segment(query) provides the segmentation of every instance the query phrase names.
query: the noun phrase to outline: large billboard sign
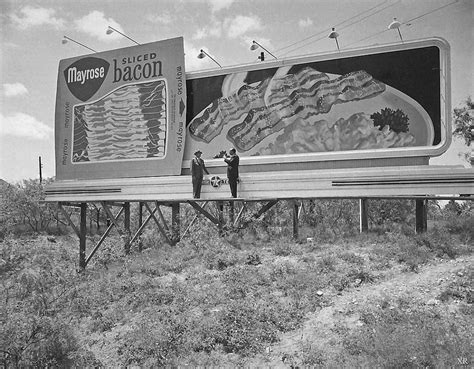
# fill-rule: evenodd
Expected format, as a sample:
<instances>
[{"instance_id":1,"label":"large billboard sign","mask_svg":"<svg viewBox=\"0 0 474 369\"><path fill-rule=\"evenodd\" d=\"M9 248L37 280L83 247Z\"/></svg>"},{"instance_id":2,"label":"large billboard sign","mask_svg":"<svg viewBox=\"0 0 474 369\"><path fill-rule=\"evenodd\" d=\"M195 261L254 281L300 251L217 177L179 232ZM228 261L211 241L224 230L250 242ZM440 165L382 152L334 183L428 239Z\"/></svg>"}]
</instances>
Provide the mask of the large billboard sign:
<instances>
[{"instance_id":1,"label":"large billboard sign","mask_svg":"<svg viewBox=\"0 0 474 369\"><path fill-rule=\"evenodd\" d=\"M411 157L427 157L441 155L450 145L449 88L449 46L443 39L429 39L321 55L315 55L218 70L187 74L187 139L185 153L185 164L198 147L206 159L217 157L222 150L235 147L241 158L241 165L258 168L264 163L266 170L290 169L293 163L314 163L327 161L387 158L393 162Z\"/></svg>"},{"instance_id":2,"label":"large billboard sign","mask_svg":"<svg viewBox=\"0 0 474 369\"><path fill-rule=\"evenodd\" d=\"M62 60L59 66L55 121L56 167L56 179L84 179L176 175L180 175L185 143L186 92L183 41L181 37L162 41Z\"/></svg>"}]
</instances>

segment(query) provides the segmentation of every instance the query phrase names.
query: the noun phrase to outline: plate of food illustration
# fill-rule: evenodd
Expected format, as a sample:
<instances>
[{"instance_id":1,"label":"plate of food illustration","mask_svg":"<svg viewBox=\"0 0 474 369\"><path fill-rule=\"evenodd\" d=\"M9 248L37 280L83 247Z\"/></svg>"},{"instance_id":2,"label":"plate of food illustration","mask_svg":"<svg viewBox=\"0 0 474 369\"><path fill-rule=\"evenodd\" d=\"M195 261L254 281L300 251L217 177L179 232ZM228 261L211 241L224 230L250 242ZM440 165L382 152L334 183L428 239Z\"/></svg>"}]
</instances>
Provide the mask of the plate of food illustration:
<instances>
[{"instance_id":1,"label":"plate of food illustration","mask_svg":"<svg viewBox=\"0 0 474 369\"><path fill-rule=\"evenodd\" d=\"M428 114L419 103L405 94L375 79L363 69L340 75L325 73L306 67L295 73L288 73L290 67L281 67L273 76L252 84L244 84L245 73L228 75L222 86L222 97L215 100L193 118L188 127L188 139L205 144L201 146L205 156L212 156L217 148L234 147L245 156L383 149L431 145L434 137L433 124Z\"/></svg>"}]
</instances>

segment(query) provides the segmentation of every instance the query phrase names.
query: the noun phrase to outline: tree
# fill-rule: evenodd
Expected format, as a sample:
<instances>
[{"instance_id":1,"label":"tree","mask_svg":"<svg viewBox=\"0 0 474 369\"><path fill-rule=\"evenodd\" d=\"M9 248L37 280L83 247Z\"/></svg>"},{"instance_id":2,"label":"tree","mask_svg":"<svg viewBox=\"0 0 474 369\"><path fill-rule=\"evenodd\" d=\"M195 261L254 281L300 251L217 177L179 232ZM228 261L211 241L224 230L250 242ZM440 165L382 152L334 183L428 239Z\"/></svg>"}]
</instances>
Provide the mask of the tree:
<instances>
[{"instance_id":1,"label":"tree","mask_svg":"<svg viewBox=\"0 0 474 369\"><path fill-rule=\"evenodd\" d=\"M454 112L453 116L455 129L454 130L453 135L464 139L467 146L470 146L471 142L474 141L474 103L470 97L468 97L464 105L458 108L454 108Z\"/></svg>"},{"instance_id":2,"label":"tree","mask_svg":"<svg viewBox=\"0 0 474 369\"><path fill-rule=\"evenodd\" d=\"M48 230L48 227L55 218L56 212L53 205L43 202L45 196L43 186L38 180L28 179L15 186L12 185L6 186L2 193L3 200L1 206L2 210L7 214L7 224L10 229L22 223L28 227L32 232L38 232Z\"/></svg>"}]
</instances>

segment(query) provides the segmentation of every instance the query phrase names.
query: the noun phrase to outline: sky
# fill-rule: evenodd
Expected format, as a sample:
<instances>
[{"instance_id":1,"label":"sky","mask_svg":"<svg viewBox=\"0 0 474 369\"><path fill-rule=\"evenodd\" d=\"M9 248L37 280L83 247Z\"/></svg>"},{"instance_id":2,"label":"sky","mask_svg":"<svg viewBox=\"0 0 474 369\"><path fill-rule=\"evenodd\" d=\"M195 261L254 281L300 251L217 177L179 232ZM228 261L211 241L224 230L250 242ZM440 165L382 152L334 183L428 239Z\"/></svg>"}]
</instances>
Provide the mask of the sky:
<instances>
[{"instance_id":1,"label":"sky","mask_svg":"<svg viewBox=\"0 0 474 369\"><path fill-rule=\"evenodd\" d=\"M451 92L452 108L459 106L470 96L474 98L474 58L472 49L474 44L474 0L173 0L0 0L0 178L12 182L39 177L38 157L41 157L43 178L55 176L54 139L54 123L57 75L60 60L92 53L88 49L73 42L62 43L64 35L98 52L132 46L133 42L117 33L106 34L107 27L112 26L141 44L182 36L184 40L186 71L197 71L217 67L210 58L198 59L199 49L204 49L224 67L256 62L260 51L251 51L249 47L254 39L280 59L290 57L336 51L335 41L326 37L334 26L339 34L338 42L341 49L358 48L401 41L398 32L386 28L395 16L402 24L400 30L403 40L416 40L435 36L445 38L451 46ZM441 156L430 160L432 165L469 165L458 154L470 151L461 140L454 140L448 151Z\"/></svg>"}]
</instances>

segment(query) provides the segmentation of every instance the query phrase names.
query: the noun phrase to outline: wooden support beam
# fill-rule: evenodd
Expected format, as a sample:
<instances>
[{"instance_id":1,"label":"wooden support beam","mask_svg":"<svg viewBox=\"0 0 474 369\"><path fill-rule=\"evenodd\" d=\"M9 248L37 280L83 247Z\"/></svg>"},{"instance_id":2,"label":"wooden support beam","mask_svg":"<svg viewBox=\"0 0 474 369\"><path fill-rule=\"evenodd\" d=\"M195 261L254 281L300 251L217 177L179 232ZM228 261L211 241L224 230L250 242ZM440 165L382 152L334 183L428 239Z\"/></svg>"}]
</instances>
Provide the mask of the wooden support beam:
<instances>
[{"instance_id":1,"label":"wooden support beam","mask_svg":"<svg viewBox=\"0 0 474 369\"><path fill-rule=\"evenodd\" d=\"M125 210L124 219L124 227L125 231L124 240L124 250L127 255L130 251L130 241L131 237L130 222L130 202L126 202L122 205L124 206L121 208Z\"/></svg>"},{"instance_id":2,"label":"wooden support beam","mask_svg":"<svg viewBox=\"0 0 474 369\"><path fill-rule=\"evenodd\" d=\"M64 204L62 203L58 203L58 208L63 215L66 219L68 223L74 231L79 238L81 237L80 235L80 231L72 221L69 215L62 206ZM67 204L65 205L69 206L71 205Z\"/></svg>"},{"instance_id":3,"label":"wooden support beam","mask_svg":"<svg viewBox=\"0 0 474 369\"><path fill-rule=\"evenodd\" d=\"M191 227L197 219L199 215L199 213L197 213L191 221L181 236L183 239L188 232ZM203 210L207 205L209 203L206 201L202 207Z\"/></svg>"},{"instance_id":4,"label":"wooden support beam","mask_svg":"<svg viewBox=\"0 0 474 369\"><path fill-rule=\"evenodd\" d=\"M253 214L253 216L256 220L257 219L271 208L278 203L279 200L272 200L268 202L259 210L259 211Z\"/></svg>"},{"instance_id":5,"label":"wooden support beam","mask_svg":"<svg viewBox=\"0 0 474 369\"><path fill-rule=\"evenodd\" d=\"M134 244L132 243L140 236L143 231L143 230L150 220L151 220L156 209L154 209L152 214L149 214L144 223L143 221L139 228L135 234L132 238L130 242L130 244ZM140 252L141 250L141 246L140 242L138 246L139 250Z\"/></svg>"},{"instance_id":6,"label":"wooden support beam","mask_svg":"<svg viewBox=\"0 0 474 369\"><path fill-rule=\"evenodd\" d=\"M292 206L293 210L293 238L294 240L298 240L299 236L299 219L298 215L299 207L298 201L294 200L290 202Z\"/></svg>"},{"instance_id":7,"label":"wooden support beam","mask_svg":"<svg viewBox=\"0 0 474 369\"><path fill-rule=\"evenodd\" d=\"M359 201L360 223L359 221L360 227L360 233L363 233L368 231L368 199L366 198L360 198Z\"/></svg>"},{"instance_id":8,"label":"wooden support beam","mask_svg":"<svg viewBox=\"0 0 474 369\"><path fill-rule=\"evenodd\" d=\"M305 213L304 203L302 199L301 201L298 212L298 219L301 219L301 215Z\"/></svg>"},{"instance_id":9,"label":"wooden support beam","mask_svg":"<svg viewBox=\"0 0 474 369\"><path fill-rule=\"evenodd\" d=\"M425 200L417 199L416 201L415 199L416 213L416 217L415 232L418 233L422 233L427 231L427 200Z\"/></svg>"},{"instance_id":10,"label":"wooden support beam","mask_svg":"<svg viewBox=\"0 0 474 369\"><path fill-rule=\"evenodd\" d=\"M79 266L80 270L84 270L86 266L86 243L87 221L87 203L81 203L80 214L80 219L79 252Z\"/></svg>"},{"instance_id":11,"label":"wooden support beam","mask_svg":"<svg viewBox=\"0 0 474 369\"><path fill-rule=\"evenodd\" d=\"M162 234L165 239L167 243L171 245L172 243L168 235L165 230L160 224L158 220L155 216L154 214L156 210L156 208L152 211L148 204L149 203L145 203L145 206L150 214L157 225L161 234Z\"/></svg>"},{"instance_id":12,"label":"wooden support beam","mask_svg":"<svg viewBox=\"0 0 474 369\"><path fill-rule=\"evenodd\" d=\"M234 203L235 202L231 201L229 203L229 223L233 225L234 223L235 211L234 207Z\"/></svg>"},{"instance_id":13,"label":"wooden support beam","mask_svg":"<svg viewBox=\"0 0 474 369\"><path fill-rule=\"evenodd\" d=\"M218 220L219 221L218 226L219 232L219 236L223 237L224 231L223 227L224 225L224 203L221 201L217 201Z\"/></svg>"},{"instance_id":14,"label":"wooden support beam","mask_svg":"<svg viewBox=\"0 0 474 369\"><path fill-rule=\"evenodd\" d=\"M108 224L109 226L112 221L117 228L117 230L121 236L123 235L123 231L121 226L118 222L118 218L115 218L110 209L105 201L102 201L101 204L105 211L108 217Z\"/></svg>"},{"instance_id":15,"label":"wooden support beam","mask_svg":"<svg viewBox=\"0 0 474 369\"><path fill-rule=\"evenodd\" d=\"M169 232L169 230L170 230L164 217L162 211L161 213L160 204L158 201L155 201L155 205L159 216L163 224L164 229Z\"/></svg>"},{"instance_id":16,"label":"wooden support beam","mask_svg":"<svg viewBox=\"0 0 474 369\"><path fill-rule=\"evenodd\" d=\"M140 228L143 222L143 202L139 202L138 205L138 224L139 228Z\"/></svg>"},{"instance_id":17,"label":"wooden support beam","mask_svg":"<svg viewBox=\"0 0 474 369\"><path fill-rule=\"evenodd\" d=\"M193 201L188 201L189 204L196 210L202 214L207 218L213 223L218 226L219 226L219 220L217 219L211 214L202 207L197 204L197 202Z\"/></svg>"},{"instance_id":18,"label":"wooden support beam","mask_svg":"<svg viewBox=\"0 0 474 369\"><path fill-rule=\"evenodd\" d=\"M171 206L171 212L172 210L171 219L171 228L172 232L171 234L171 238L174 243L174 244L180 241L180 203L172 203Z\"/></svg>"},{"instance_id":19,"label":"wooden support beam","mask_svg":"<svg viewBox=\"0 0 474 369\"><path fill-rule=\"evenodd\" d=\"M93 256L105 240L111 230L114 226L114 223L111 223L106 230L96 245L92 251L86 259L85 263L87 267L87 265ZM118 218L124 210L123 206L115 217L116 218Z\"/></svg>"},{"instance_id":20,"label":"wooden support beam","mask_svg":"<svg viewBox=\"0 0 474 369\"><path fill-rule=\"evenodd\" d=\"M241 209L240 210L233 224L234 227L236 227L243 213L246 208L246 203L244 202Z\"/></svg>"}]
</instances>

